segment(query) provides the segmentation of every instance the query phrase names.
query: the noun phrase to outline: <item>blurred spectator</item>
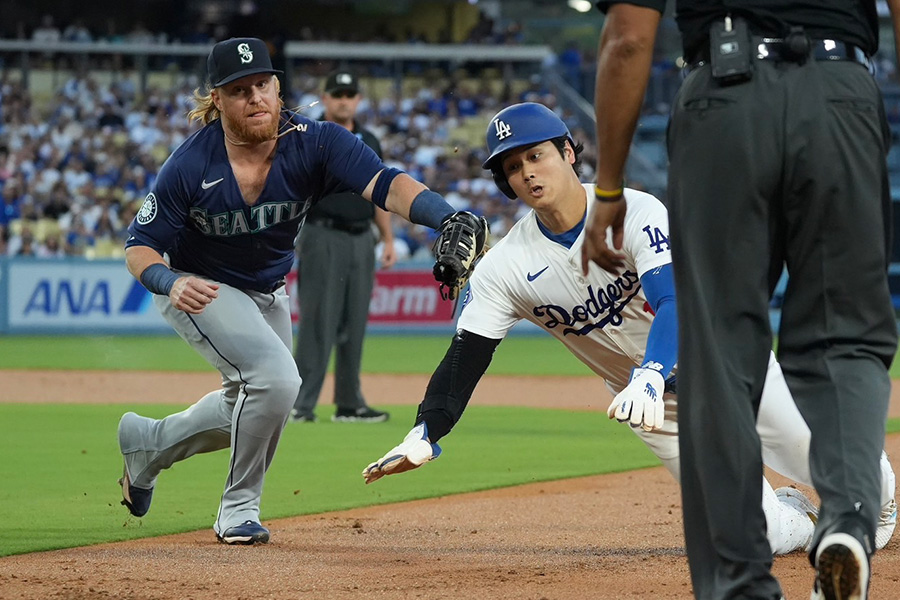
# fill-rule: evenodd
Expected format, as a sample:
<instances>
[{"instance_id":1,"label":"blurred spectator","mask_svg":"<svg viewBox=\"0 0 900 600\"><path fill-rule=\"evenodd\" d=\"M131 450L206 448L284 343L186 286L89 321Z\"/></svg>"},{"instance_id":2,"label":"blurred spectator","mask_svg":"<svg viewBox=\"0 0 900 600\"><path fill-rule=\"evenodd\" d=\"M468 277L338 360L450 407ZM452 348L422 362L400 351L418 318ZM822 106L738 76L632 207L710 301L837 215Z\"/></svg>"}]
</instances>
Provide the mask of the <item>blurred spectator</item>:
<instances>
[{"instance_id":1,"label":"blurred spectator","mask_svg":"<svg viewBox=\"0 0 900 600\"><path fill-rule=\"evenodd\" d=\"M113 100L106 100L101 107L101 112L97 122L99 127L104 128L120 129L124 127L125 122L119 106Z\"/></svg>"},{"instance_id":2,"label":"blurred spectator","mask_svg":"<svg viewBox=\"0 0 900 600\"><path fill-rule=\"evenodd\" d=\"M0 204L0 224L7 225L11 222L21 217L21 206L24 194L24 188L18 178L13 177L7 180L4 185L0 194L0 200L3 200Z\"/></svg>"},{"instance_id":3,"label":"blurred spectator","mask_svg":"<svg viewBox=\"0 0 900 600\"><path fill-rule=\"evenodd\" d=\"M41 19L41 23L33 32L31 37L32 41L44 44L53 44L59 42L61 38L61 33L58 27L54 23L54 17L50 14L45 14Z\"/></svg>"},{"instance_id":4,"label":"blurred spectator","mask_svg":"<svg viewBox=\"0 0 900 600\"><path fill-rule=\"evenodd\" d=\"M564 79L579 95L584 96L584 89L582 77L583 59L582 53L576 42L569 42L560 54L558 58L558 62Z\"/></svg>"},{"instance_id":5,"label":"blurred spectator","mask_svg":"<svg viewBox=\"0 0 900 600\"><path fill-rule=\"evenodd\" d=\"M11 236L7 250L8 255L13 256L21 256L36 257L36 244L33 233L29 225L23 224L19 233L15 235Z\"/></svg>"},{"instance_id":6,"label":"blurred spectator","mask_svg":"<svg viewBox=\"0 0 900 600\"><path fill-rule=\"evenodd\" d=\"M59 233L52 233L45 238L43 242L39 244L34 254L39 258L61 258L65 256L65 252L62 246Z\"/></svg>"},{"instance_id":7,"label":"blurred spectator","mask_svg":"<svg viewBox=\"0 0 900 600\"><path fill-rule=\"evenodd\" d=\"M65 28L62 34L62 40L67 42L88 43L93 41L93 37L91 33L84 23L83 19L76 19Z\"/></svg>"}]
</instances>

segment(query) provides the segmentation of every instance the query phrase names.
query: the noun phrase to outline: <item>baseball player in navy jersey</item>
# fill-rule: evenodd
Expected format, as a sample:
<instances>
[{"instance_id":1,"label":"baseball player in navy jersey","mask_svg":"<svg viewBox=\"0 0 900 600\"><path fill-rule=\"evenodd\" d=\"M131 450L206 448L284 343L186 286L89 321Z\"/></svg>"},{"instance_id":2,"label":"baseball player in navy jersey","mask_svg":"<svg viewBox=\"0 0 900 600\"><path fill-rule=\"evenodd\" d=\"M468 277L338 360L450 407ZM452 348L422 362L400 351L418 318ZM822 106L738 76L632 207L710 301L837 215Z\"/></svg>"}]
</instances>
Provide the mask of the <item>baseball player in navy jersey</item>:
<instances>
[{"instance_id":1,"label":"baseball player in navy jersey","mask_svg":"<svg viewBox=\"0 0 900 600\"><path fill-rule=\"evenodd\" d=\"M295 241L309 206L333 191L349 190L416 223L436 228L454 211L441 197L399 170L387 168L370 148L347 130L332 123L314 121L283 108L277 79L264 42L254 38L239 38L216 43L208 58L209 81L205 93L195 92L196 107L189 116L205 125L177 148L161 168L155 184L129 228L126 252L127 269L153 294L154 303L176 332L222 374L222 388L211 392L185 411L157 420L126 413L119 423L118 438L125 465L121 482L124 504L135 517L147 514L159 472L192 455L231 447L225 488L213 528L219 541L231 544L267 543L270 532L260 524L260 501L264 478L301 383L291 351L291 321L284 279L292 265Z\"/></svg>"},{"instance_id":2,"label":"baseball player in navy jersey","mask_svg":"<svg viewBox=\"0 0 900 600\"><path fill-rule=\"evenodd\" d=\"M614 397L607 415L629 424L675 478L680 480L675 380L678 330L666 208L655 197L632 189L624 190L628 209L624 223L623 266L616 276L592 264L586 276L582 273L581 250L585 220L596 203L587 201L594 188L578 180L581 146L575 144L564 122L542 104L522 103L503 109L490 123L486 136L490 154L483 166L490 169L499 188L510 198L518 198L532 208L479 262L471 278L469 292L450 349L431 378L414 427L402 442L363 471L367 484L389 474L405 472L439 456L441 450L437 442L457 423L480 377L488 367L494 349L519 320L529 320L561 341L572 353L605 380ZM810 433L791 397L774 355L770 355L768 374L757 423L766 464L793 480L811 486L808 458ZM763 502L772 552L779 554L806 548L812 539L817 508L797 488L774 489L763 479ZM884 546L895 527L894 475L886 455L882 455L883 514L878 543Z\"/></svg>"}]
</instances>

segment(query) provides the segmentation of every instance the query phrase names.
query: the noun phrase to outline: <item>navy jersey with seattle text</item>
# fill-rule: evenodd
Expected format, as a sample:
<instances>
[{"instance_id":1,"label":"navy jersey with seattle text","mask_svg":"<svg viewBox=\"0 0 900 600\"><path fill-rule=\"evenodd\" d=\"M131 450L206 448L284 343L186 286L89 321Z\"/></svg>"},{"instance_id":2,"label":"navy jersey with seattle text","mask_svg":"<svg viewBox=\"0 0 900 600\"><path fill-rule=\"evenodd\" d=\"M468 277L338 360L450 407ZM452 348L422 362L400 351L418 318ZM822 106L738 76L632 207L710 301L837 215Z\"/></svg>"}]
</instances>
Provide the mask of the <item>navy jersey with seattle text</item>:
<instances>
[{"instance_id":1,"label":"navy jersey with seattle text","mask_svg":"<svg viewBox=\"0 0 900 600\"><path fill-rule=\"evenodd\" d=\"M282 118L291 118L298 129L279 138L270 171L258 200L251 207L245 202L227 156L221 122L217 120L204 127L182 143L163 165L151 190L130 227L126 247L144 245L169 256L171 267L243 289L269 291L285 277L293 264L294 242L308 208L325 195L342 190L360 193L384 166L376 154L357 137L335 123L315 121L283 111Z\"/></svg>"}]
</instances>

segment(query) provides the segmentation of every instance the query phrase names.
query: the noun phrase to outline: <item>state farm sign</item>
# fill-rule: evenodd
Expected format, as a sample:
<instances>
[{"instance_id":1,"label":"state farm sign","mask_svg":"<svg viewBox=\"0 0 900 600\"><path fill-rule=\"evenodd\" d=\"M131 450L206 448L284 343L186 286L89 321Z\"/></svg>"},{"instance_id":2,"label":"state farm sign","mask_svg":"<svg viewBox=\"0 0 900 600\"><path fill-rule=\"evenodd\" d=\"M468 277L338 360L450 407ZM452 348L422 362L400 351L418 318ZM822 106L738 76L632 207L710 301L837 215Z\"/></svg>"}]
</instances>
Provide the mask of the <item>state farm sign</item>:
<instances>
[{"instance_id":1,"label":"state farm sign","mask_svg":"<svg viewBox=\"0 0 900 600\"><path fill-rule=\"evenodd\" d=\"M431 271L423 270L390 270L376 272L376 278L370 304L369 322L375 324L441 325L454 323L453 301L443 300ZM291 293L292 319L296 324L298 320L298 308L296 298L296 275L292 271L288 277L288 289Z\"/></svg>"}]
</instances>

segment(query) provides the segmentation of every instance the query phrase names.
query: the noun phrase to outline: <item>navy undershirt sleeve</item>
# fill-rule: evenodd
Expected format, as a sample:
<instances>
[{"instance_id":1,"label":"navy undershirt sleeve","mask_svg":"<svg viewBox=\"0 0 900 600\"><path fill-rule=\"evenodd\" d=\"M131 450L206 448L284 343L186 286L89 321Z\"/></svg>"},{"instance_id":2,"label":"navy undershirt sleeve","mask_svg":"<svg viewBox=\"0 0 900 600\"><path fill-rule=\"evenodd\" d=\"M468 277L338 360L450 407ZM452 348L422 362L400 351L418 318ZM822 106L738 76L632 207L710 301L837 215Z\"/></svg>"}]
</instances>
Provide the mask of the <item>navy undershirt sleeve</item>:
<instances>
[{"instance_id":1,"label":"navy undershirt sleeve","mask_svg":"<svg viewBox=\"0 0 900 600\"><path fill-rule=\"evenodd\" d=\"M640 278L644 293L655 315L648 337L647 347L645 351L644 362L655 362L663 365L662 374L666 378L677 362L678 348L678 326L674 280L670 263L646 272Z\"/></svg>"}]
</instances>

